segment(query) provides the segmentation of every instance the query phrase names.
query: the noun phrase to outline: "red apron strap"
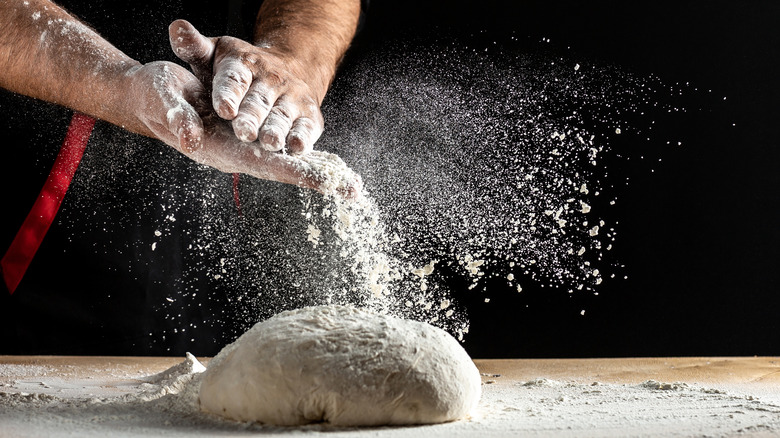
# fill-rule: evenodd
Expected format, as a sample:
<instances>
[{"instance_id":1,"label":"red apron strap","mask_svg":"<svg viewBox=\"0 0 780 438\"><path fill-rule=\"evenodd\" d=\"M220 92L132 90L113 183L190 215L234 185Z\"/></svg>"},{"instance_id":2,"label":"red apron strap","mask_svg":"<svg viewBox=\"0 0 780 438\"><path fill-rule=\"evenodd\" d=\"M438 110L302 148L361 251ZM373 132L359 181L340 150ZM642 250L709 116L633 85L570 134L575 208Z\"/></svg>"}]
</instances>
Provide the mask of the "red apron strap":
<instances>
[{"instance_id":1,"label":"red apron strap","mask_svg":"<svg viewBox=\"0 0 780 438\"><path fill-rule=\"evenodd\" d=\"M37 199L0 263L4 280L9 292L13 294L20 282L54 219L82 157L95 123L95 118L79 113L74 113L64 141L48 177Z\"/></svg>"},{"instance_id":2,"label":"red apron strap","mask_svg":"<svg viewBox=\"0 0 780 438\"><path fill-rule=\"evenodd\" d=\"M233 194L234 202L236 206L237 210L239 216L242 216L242 212L241 205L239 189L239 179L240 181L239 173L233 173Z\"/></svg>"}]
</instances>

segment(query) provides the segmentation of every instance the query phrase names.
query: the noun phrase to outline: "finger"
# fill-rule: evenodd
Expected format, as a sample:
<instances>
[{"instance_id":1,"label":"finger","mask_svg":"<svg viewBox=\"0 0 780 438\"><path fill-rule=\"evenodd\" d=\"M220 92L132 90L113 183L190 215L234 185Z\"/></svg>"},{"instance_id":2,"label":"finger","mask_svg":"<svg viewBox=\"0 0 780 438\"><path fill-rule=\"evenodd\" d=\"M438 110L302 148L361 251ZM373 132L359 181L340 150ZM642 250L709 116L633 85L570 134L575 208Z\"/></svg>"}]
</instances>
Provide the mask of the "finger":
<instances>
[{"instance_id":1,"label":"finger","mask_svg":"<svg viewBox=\"0 0 780 438\"><path fill-rule=\"evenodd\" d=\"M183 99L180 99L177 105L168 110L167 114L168 130L177 138L178 142L179 150L186 154L194 153L200 149L204 133L203 123L196 110L187 102Z\"/></svg>"},{"instance_id":2,"label":"finger","mask_svg":"<svg viewBox=\"0 0 780 438\"><path fill-rule=\"evenodd\" d=\"M214 68L215 72L213 81L212 98L212 102L215 110L220 117L227 120L232 120L237 116L238 112L239 106L253 81L253 73L240 59L230 56L226 56L217 63Z\"/></svg>"},{"instance_id":3,"label":"finger","mask_svg":"<svg viewBox=\"0 0 780 438\"><path fill-rule=\"evenodd\" d=\"M188 156L201 150L204 136L204 129L202 120L191 106L185 103L183 105L171 107L168 111L165 119L160 122L155 120L146 120L145 123L156 137L171 146Z\"/></svg>"},{"instance_id":4,"label":"finger","mask_svg":"<svg viewBox=\"0 0 780 438\"><path fill-rule=\"evenodd\" d=\"M353 198L359 197L362 192L362 179L354 172L336 155L321 151L314 151L301 157L265 150L255 143L241 143L223 122L213 127L213 131L207 133L204 142L204 147L196 154L191 155L194 159L224 172L237 172L246 174L257 178L291 184L319 191L325 194Z\"/></svg>"},{"instance_id":5,"label":"finger","mask_svg":"<svg viewBox=\"0 0 780 438\"><path fill-rule=\"evenodd\" d=\"M287 136L286 141L288 151L293 154L302 154L310 152L313 148L314 143L318 140L323 131L323 127L322 123L308 117L300 117L294 121Z\"/></svg>"},{"instance_id":6,"label":"finger","mask_svg":"<svg viewBox=\"0 0 780 438\"><path fill-rule=\"evenodd\" d=\"M269 151L278 151L283 149L286 143L285 140L291 128L294 114L293 109L294 107L284 102L277 101L276 105L270 110L259 132L259 138L261 146Z\"/></svg>"},{"instance_id":7,"label":"finger","mask_svg":"<svg viewBox=\"0 0 780 438\"><path fill-rule=\"evenodd\" d=\"M256 82L251 85L240 105L236 118L232 120L232 125L235 135L244 142L251 142L257 140L260 127L268 116L274 102L277 96L275 90L260 82Z\"/></svg>"},{"instance_id":8,"label":"finger","mask_svg":"<svg viewBox=\"0 0 780 438\"><path fill-rule=\"evenodd\" d=\"M204 36L188 21L179 19L173 22L169 27L169 37L171 46L173 51L178 58L190 65L196 77L204 84L210 84L212 77L212 69L211 67L215 51L215 39L211 39Z\"/></svg>"},{"instance_id":9,"label":"finger","mask_svg":"<svg viewBox=\"0 0 780 438\"><path fill-rule=\"evenodd\" d=\"M204 136L204 128L202 119L190 101L195 102L193 99L204 92L202 84L193 76L181 67L174 65L169 66L164 63L152 63L148 65L154 72L154 87L156 96L152 96L151 100L146 102L145 110L139 115L158 139L186 154L190 154L200 149Z\"/></svg>"}]
</instances>

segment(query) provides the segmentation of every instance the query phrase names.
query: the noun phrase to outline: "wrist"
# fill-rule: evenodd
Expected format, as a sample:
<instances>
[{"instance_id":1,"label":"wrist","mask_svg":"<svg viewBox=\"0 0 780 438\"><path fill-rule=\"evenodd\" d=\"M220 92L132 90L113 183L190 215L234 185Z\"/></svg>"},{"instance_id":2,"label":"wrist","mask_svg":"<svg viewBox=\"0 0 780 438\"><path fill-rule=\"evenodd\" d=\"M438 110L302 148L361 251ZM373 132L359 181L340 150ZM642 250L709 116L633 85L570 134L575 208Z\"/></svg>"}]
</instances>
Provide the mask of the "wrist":
<instances>
[{"instance_id":1,"label":"wrist","mask_svg":"<svg viewBox=\"0 0 780 438\"><path fill-rule=\"evenodd\" d=\"M131 59L117 67L109 79L108 84L111 89L106 100L104 120L109 122L129 131L147 136L154 136L152 132L142 118L142 114L139 113L139 104L145 91L142 87L148 88L149 84L139 77L142 72L144 65L137 61Z\"/></svg>"},{"instance_id":2,"label":"wrist","mask_svg":"<svg viewBox=\"0 0 780 438\"><path fill-rule=\"evenodd\" d=\"M335 63L324 57L298 49L291 49L289 45L272 45L268 43L261 43L255 45L278 60L280 65L294 76L304 82L311 90L318 103L322 102L332 80L335 75L336 67Z\"/></svg>"},{"instance_id":3,"label":"wrist","mask_svg":"<svg viewBox=\"0 0 780 438\"><path fill-rule=\"evenodd\" d=\"M294 72L316 90L320 103L335 74L336 70L356 31L360 7L359 0L265 0L262 5L258 15L258 20L253 42L257 46L273 51L284 59Z\"/></svg>"}]
</instances>

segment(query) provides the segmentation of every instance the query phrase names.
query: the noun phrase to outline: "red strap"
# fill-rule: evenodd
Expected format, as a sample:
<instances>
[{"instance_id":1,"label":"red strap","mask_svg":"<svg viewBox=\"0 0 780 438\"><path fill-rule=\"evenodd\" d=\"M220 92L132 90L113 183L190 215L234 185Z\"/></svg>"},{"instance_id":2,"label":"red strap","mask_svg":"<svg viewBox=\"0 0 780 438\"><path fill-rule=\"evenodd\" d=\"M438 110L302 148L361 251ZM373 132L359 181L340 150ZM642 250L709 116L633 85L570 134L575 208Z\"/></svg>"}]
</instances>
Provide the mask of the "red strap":
<instances>
[{"instance_id":1,"label":"red strap","mask_svg":"<svg viewBox=\"0 0 780 438\"><path fill-rule=\"evenodd\" d=\"M49 175L37 199L6 253L0 262L0 266L5 283L10 293L13 294L20 282L54 219L82 157L95 123L95 119L84 114L74 113L64 141Z\"/></svg>"},{"instance_id":2,"label":"red strap","mask_svg":"<svg viewBox=\"0 0 780 438\"><path fill-rule=\"evenodd\" d=\"M239 189L239 173L233 173L233 194L234 202L236 206L237 210L239 216L242 216L242 212L241 205Z\"/></svg>"}]
</instances>

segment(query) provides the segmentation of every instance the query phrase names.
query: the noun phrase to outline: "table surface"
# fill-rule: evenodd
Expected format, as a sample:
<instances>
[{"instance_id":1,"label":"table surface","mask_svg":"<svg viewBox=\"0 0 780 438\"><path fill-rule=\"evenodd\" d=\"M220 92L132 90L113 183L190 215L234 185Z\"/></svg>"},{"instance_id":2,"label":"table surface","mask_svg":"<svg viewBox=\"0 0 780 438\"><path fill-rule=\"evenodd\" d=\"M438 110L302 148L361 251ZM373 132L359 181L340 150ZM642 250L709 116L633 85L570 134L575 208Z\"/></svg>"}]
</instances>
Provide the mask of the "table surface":
<instances>
[{"instance_id":1,"label":"table surface","mask_svg":"<svg viewBox=\"0 0 780 438\"><path fill-rule=\"evenodd\" d=\"M469 419L447 424L417 427L334 430L322 425L289 430L262 426L220 422L195 414L182 415L168 410L164 404L125 404L123 396L137 394L150 384L146 378L183 362L182 357L0 356L0 438L33 436L130 437L163 436L167 437L263 435L306 436L322 433L331 438L371 436L405 438L423 435L435 438L502 436L615 436L780 436L780 357L613 358L609 359L476 359L475 363L482 374L482 400Z\"/></svg>"},{"instance_id":2,"label":"table surface","mask_svg":"<svg viewBox=\"0 0 780 438\"><path fill-rule=\"evenodd\" d=\"M592 380L604 383L639 383L649 379L700 384L723 383L749 384L753 383L780 384L780 357L678 357L674 358L608 358L586 359L478 359L474 361L483 374L500 374L504 380L524 381L539 378L573 380L579 382ZM76 377L122 377L123 372L128 376L136 374L156 374L182 361L182 357L133 357L89 356L0 356L0 365L21 365L13 369L21 376L8 373L0 374L0 383L19 378L36 377L23 374L33 372L42 372L43 368L28 367L23 365L34 365L45 367L46 372L52 375L67 373ZM208 358L201 358L202 362L207 363Z\"/></svg>"}]
</instances>

